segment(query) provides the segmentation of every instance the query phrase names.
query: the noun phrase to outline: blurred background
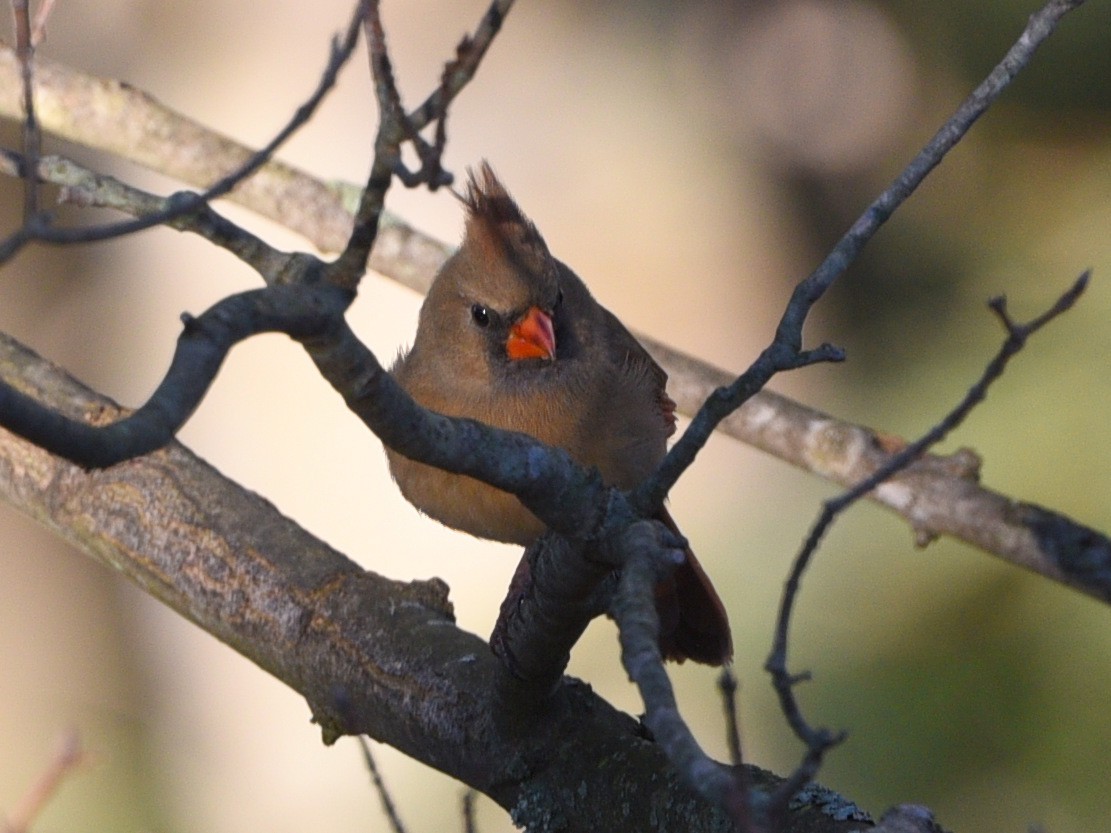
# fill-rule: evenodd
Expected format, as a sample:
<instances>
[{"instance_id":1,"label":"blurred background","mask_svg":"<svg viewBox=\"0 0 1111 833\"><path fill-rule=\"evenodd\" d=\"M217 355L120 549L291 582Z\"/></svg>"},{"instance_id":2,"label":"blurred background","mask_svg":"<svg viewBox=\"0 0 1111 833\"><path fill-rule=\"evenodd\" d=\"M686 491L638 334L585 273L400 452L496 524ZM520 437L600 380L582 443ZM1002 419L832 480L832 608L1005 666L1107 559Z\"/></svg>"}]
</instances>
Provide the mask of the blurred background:
<instances>
[{"instance_id":1,"label":"blurred background","mask_svg":"<svg viewBox=\"0 0 1111 833\"><path fill-rule=\"evenodd\" d=\"M447 165L458 173L487 157L553 248L625 322L725 368L741 371L770 336L789 291L1017 38L1036 1L700 0L590 3L526 1L513 10L477 78L451 112ZM1039 313L1087 266L1096 278L1079 307L1036 338L948 446L978 449L990 488L1062 511L1101 530L1111 529L1111 444L1105 418L1111 403L1111 5L1093 2L1070 16L1000 103L875 240L816 313L808 337L844 345L850 361L781 377L772 386L824 411L906 437L922 433L959 399L997 347L1002 333L983 301L1004 292L1019 319ZM876 813L899 801L929 804L948 828L989 832L1103 830L1111 813L1111 615L1105 606L947 540L918 551L905 524L875 507L859 506L835 528L805 582L794 632L793 667L815 673L801 695L812 721L851 732L819 777ZM301 699L239 656L12 511L0 506L0 811L11 809L49 759L63 730L77 728L91 756L36 823L36 830L203 833L382 830L386 827L353 740L325 749ZM517 552L442 529L412 512L389 482L382 453L290 340L264 336L238 348L182 438L198 453L369 569L400 579L440 576L449 583L461 627L488 635ZM314 87L333 33L345 26L351 3L106 0L58 4L41 54L143 88L171 106L246 143L262 144ZM195 312L259 281L233 258L177 232L157 230L102 246L27 251L4 271L0 327L124 404L143 402L167 368L183 309ZM672 509L732 611L747 759L784 773L803 752L778 714L763 666L785 571L830 487L727 439L716 439L672 496ZM281 155L324 179L363 179L375 120L364 57L359 55L319 115ZM434 84L443 61L485 8L473 0L387 0L384 11L402 92L415 104ZM385 748L378 757L411 831L459 829L460 785ZM388 359L412 337L419 297L382 279L368 279L350 319L378 356ZM571 672L634 714L640 703L621 671L612 626L598 622L575 650ZM685 666L674 670L683 709L710 752L726 755L714 673ZM462 217L451 196L393 191L390 205L418 227L455 243ZM162 192L175 184L54 141L48 146ZM288 249L305 243L230 207L228 213ZM20 188L0 180L3 229L17 226ZM479 825L487 833L513 829L498 807L480 802Z\"/></svg>"}]
</instances>

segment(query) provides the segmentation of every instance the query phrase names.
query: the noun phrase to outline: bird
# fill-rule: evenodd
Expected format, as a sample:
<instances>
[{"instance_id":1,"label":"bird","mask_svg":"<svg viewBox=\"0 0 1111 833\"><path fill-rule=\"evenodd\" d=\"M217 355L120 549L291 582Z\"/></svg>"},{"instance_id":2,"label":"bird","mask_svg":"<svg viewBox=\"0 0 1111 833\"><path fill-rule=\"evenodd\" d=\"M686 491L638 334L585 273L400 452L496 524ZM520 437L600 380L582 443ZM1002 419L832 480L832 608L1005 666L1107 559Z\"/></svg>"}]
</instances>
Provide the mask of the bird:
<instances>
[{"instance_id":1,"label":"bird","mask_svg":"<svg viewBox=\"0 0 1111 833\"><path fill-rule=\"evenodd\" d=\"M676 429L675 404L666 393L666 374L614 315L598 303L574 271L551 255L543 237L506 190L487 161L470 173L462 196L466 214L464 241L438 272L420 309L416 333L410 348L400 352L389 373L419 405L444 415L471 418L498 428L522 432L569 453L581 465L597 468L606 484L628 491L649 476L666 453L667 439ZM387 448L388 467L403 496L423 514L474 536L528 547L547 527L513 495L472 478L419 463ZM732 659L732 643L725 608L702 567L688 547L684 562L656 588L656 605L661 621L659 647L665 659L720 665ZM665 507L656 517L678 533Z\"/></svg>"}]
</instances>

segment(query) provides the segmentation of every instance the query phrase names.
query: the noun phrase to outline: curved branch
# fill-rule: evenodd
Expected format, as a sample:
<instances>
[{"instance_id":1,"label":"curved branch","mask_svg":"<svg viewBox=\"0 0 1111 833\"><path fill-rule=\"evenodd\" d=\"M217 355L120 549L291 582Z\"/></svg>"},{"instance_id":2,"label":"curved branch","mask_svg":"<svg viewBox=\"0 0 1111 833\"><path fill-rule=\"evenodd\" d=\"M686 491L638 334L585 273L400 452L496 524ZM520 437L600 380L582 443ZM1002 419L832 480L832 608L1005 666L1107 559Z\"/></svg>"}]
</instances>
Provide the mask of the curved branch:
<instances>
[{"instance_id":1,"label":"curved branch","mask_svg":"<svg viewBox=\"0 0 1111 833\"><path fill-rule=\"evenodd\" d=\"M178 341L170 369L148 401L136 411L110 424L94 425L72 418L0 380L0 410L5 428L55 454L86 468L104 468L154 451L168 444L202 400L230 349L245 338L264 332L283 332L296 339L307 339L332 326L354 297L350 292L328 285L279 285L233 295L219 302L199 317L183 316L184 329Z\"/></svg>"},{"instance_id":2,"label":"curved branch","mask_svg":"<svg viewBox=\"0 0 1111 833\"><path fill-rule=\"evenodd\" d=\"M619 631L623 664L639 690L646 709L644 723L690 785L715 804L727 809L739 830L752 830L747 787L728 767L714 760L703 751L680 714L671 681L664 668L658 642L660 622L652 601L653 591L659 580L669 574L685 557L682 550L659 536L667 530L659 524L643 521L627 526L618 544L626 551L617 590L611 609Z\"/></svg>"}]
</instances>

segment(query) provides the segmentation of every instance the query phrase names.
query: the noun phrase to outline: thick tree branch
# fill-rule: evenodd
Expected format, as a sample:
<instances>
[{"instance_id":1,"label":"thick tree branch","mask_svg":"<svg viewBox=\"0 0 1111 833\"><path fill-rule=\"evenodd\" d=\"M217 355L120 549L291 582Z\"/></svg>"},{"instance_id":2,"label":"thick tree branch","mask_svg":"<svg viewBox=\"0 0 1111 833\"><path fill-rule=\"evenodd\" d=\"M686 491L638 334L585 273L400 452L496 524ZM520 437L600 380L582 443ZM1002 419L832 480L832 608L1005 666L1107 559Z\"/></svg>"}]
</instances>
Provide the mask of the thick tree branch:
<instances>
[{"instance_id":1,"label":"thick tree branch","mask_svg":"<svg viewBox=\"0 0 1111 833\"><path fill-rule=\"evenodd\" d=\"M519 564L502 605L490 642L492 650L500 657L522 687L533 691L541 698L557 684L565 671L572 648L592 620L606 611L612 592L612 567L589 561L587 548L583 544L558 535L545 535L527 549Z\"/></svg>"},{"instance_id":2,"label":"thick tree branch","mask_svg":"<svg viewBox=\"0 0 1111 833\"><path fill-rule=\"evenodd\" d=\"M83 551L114 568L305 696L329 739L344 733L365 733L492 796L523 826L543 817L565 821L567 831L642 829L722 830L722 817L681 783L657 744L645 741L637 724L572 680L564 680L538 713L531 698L506 704L505 669L482 640L455 628L445 586L437 581L402 584L365 571L279 514L271 504L239 487L175 443L158 452L104 471L88 473L0 430L0 495ZM119 408L5 336L0 339L0 378L72 418L106 423L123 415ZM794 810L787 830L848 832L853 826L823 815L815 804ZM766 773L752 768L753 785L771 788L777 783Z\"/></svg>"}]
</instances>

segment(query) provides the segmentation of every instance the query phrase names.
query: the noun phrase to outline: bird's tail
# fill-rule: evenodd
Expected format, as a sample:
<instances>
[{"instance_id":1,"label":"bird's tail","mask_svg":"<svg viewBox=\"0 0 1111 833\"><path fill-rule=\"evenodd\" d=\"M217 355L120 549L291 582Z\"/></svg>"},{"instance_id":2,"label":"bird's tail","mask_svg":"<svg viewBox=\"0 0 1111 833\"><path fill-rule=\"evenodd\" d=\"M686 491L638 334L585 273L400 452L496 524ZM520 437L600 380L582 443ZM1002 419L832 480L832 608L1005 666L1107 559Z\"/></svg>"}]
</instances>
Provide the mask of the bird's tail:
<instances>
[{"instance_id":1,"label":"bird's tail","mask_svg":"<svg viewBox=\"0 0 1111 833\"><path fill-rule=\"evenodd\" d=\"M656 586L656 606L660 621L659 649L665 659L681 662L688 659L703 664L718 666L730 660L733 654L732 639L726 610L709 578L689 547L685 551L685 561L666 579ZM679 535L678 529L666 509L661 509L658 519Z\"/></svg>"}]
</instances>

